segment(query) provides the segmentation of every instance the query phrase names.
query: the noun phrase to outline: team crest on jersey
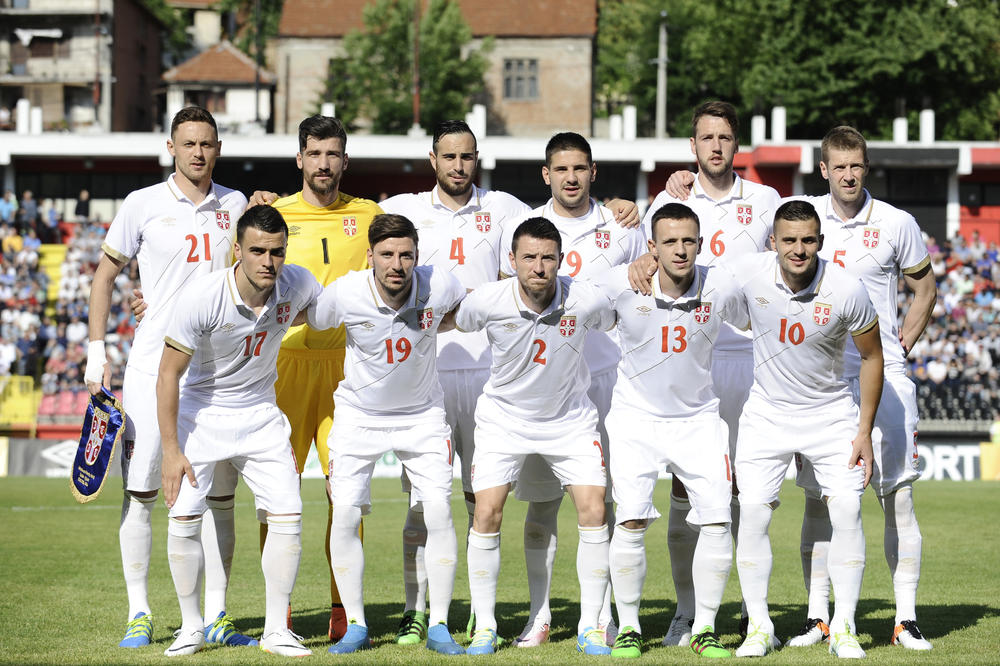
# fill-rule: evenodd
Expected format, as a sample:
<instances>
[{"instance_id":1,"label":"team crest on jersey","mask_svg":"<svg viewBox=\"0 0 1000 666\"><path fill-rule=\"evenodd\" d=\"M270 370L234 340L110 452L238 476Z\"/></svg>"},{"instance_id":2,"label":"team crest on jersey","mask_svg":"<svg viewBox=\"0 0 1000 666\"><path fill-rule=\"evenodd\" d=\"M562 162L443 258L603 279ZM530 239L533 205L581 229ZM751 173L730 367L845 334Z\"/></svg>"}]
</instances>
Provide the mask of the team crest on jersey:
<instances>
[{"instance_id":1,"label":"team crest on jersey","mask_svg":"<svg viewBox=\"0 0 1000 666\"><path fill-rule=\"evenodd\" d=\"M97 460L104 442L105 437L110 418L110 414L104 410L93 409L94 416L91 425L91 429L85 449L85 461L87 465L93 465Z\"/></svg>"},{"instance_id":2,"label":"team crest on jersey","mask_svg":"<svg viewBox=\"0 0 1000 666\"><path fill-rule=\"evenodd\" d=\"M694 319L699 324L704 324L708 323L710 318L712 305L710 302L702 302L694 311Z\"/></svg>"},{"instance_id":3,"label":"team crest on jersey","mask_svg":"<svg viewBox=\"0 0 1000 666\"><path fill-rule=\"evenodd\" d=\"M217 226L224 231L229 231L231 223L229 211L225 210L215 210Z\"/></svg>"},{"instance_id":4,"label":"team crest on jersey","mask_svg":"<svg viewBox=\"0 0 1000 666\"><path fill-rule=\"evenodd\" d=\"M862 241L865 247L869 249L873 249L877 247L879 242L880 232L879 228L875 227L864 227L863 232Z\"/></svg>"},{"instance_id":5,"label":"team crest on jersey","mask_svg":"<svg viewBox=\"0 0 1000 666\"><path fill-rule=\"evenodd\" d=\"M343 227L344 233L349 237L354 237L357 233L357 222L356 217L352 216L348 217L343 217Z\"/></svg>"},{"instance_id":6,"label":"team crest on jersey","mask_svg":"<svg viewBox=\"0 0 1000 666\"><path fill-rule=\"evenodd\" d=\"M276 315L277 323L283 325L288 323L291 318L291 307L290 302L282 302L284 303L279 303L276 309Z\"/></svg>"},{"instance_id":7,"label":"team crest on jersey","mask_svg":"<svg viewBox=\"0 0 1000 666\"><path fill-rule=\"evenodd\" d=\"M749 225L753 222L752 211L752 206L748 204L737 205L736 210L736 218L739 223L743 225Z\"/></svg>"},{"instance_id":8,"label":"team crest on jersey","mask_svg":"<svg viewBox=\"0 0 1000 666\"><path fill-rule=\"evenodd\" d=\"M823 303L816 303L814 306L813 319L817 325L824 326L830 321L832 309L832 305Z\"/></svg>"},{"instance_id":9,"label":"team crest on jersey","mask_svg":"<svg viewBox=\"0 0 1000 666\"><path fill-rule=\"evenodd\" d=\"M611 239L611 235L610 231L597 230L595 233L595 244L600 249L607 249L610 247Z\"/></svg>"},{"instance_id":10,"label":"team crest on jersey","mask_svg":"<svg viewBox=\"0 0 1000 666\"><path fill-rule=\"evenodd\" d=\"M560 318L559 327L559 332L561 336L566 337L572 336L575 332L577 320L576 316L567 315Z\"/></svg>"},{"instance_id":11,"label":"team crest on jersey","mask_svg":"<svg viewBox=\"0 0 1000 666\"><path fill-rule=\"evenodd\" d=\"M485 233L489 232L491 228L491 218L489 212L477 212L475 215L475 219L476 227L480 232Z\"/></svg>"},{"instance_id":12,"label":"team crest on jersey","mask_svg":"<svg viewBox=\"0 0 1000 666\"><path fill-rule=\"evenodd\" d=\"M421 330L427 330L433 325L433 309L431 308L420 310L418 319Z\"/></svg>"}]
</instances>

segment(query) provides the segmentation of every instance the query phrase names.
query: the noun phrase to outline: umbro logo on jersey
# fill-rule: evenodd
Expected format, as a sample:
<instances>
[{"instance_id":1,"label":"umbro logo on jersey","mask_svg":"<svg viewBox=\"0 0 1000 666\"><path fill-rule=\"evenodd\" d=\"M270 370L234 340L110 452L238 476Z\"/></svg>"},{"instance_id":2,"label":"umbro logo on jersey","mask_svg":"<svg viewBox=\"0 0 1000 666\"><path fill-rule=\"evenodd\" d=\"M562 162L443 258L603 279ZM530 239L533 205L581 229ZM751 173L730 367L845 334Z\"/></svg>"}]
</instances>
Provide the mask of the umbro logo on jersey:
<instances>
[{"instance_id":1,"label":"umbro logo on jersey","mask_svg":"<svg viewBox=\"0 0 1000 666\"><path fill-rule=\"evenodd\" d=\"M301 232L301 228L296 225L292 225L294 226L289 226L288 231L288 235L290 236L297 235Z\"/></svg>"},{"instance_id":2,"label":"umbro logo on jersey","mask_svg":"<svg viewBox=\"0 0 1000 666\"><path fill-rule=\"evenodd\" d=\"M231 224L229 211L220 209L215 211L216 220L217 226L222 230L227 232L230 228Z\"/></svg>"},{"instance_id":3,"label":"umbro logo on jersey","mask_svg":"<svg viewBox=\"0 0 1000 666\"><path fill-rule=\"evenodd\" d=\"M577 317L575 316L564 316L560 318L559 327L559 334L564 337L569 337L573 335L576 329Z\"/></svg>"},{"instance_id":4,"label":"umbro logo on jersey","mask_svg":"<svg viewBox=\"0 0 1000 666\"><path fill-rule=\"evenodd\" d=\"M862 241L865 247L869 249L874 249L878 246L880 233L879 227L864 227L863 232Z\"/></svg>"},{"instance_id":5,"label":"umbro logo on jersey","mask_svg":"<svg viewBox=\"0 0 1000 666\"><path fill-rule=\"evenodd\" d=\"M820 303L816 303L814 306L813 318L816 324L823 326L830 322L832 307L830 304Z\"/></svg>"},{"instance_id":6,"label":"umbro logo on jersey","mask_svg":"<svg viewBox=\"0 0 1000 666\"><path fill-rule=\"evenodd\" d=\"M354 237L357 233L357 222L356 217L352 216L348 217L345 216L343 219L343 227L344 233L349 237Z\"/></svg>"},{"instance_id":7,"label":"umbro logo on jersey","mask_svg":"<svg viewBox=\"0 0 1000 666\"><path fill-rule=\"evenodd\" d=\"M223 332L228 332L236 328L236 325L231 323L224 323L219 329Z\"/></svg>"},{"instance_id":8,"label":"umbro logo on jersey","mask_svg":"<svg viewBox=\"0 0 1000 666\"><path fill-rule=\"evenodd\" d=\"M163 217L161 223L165 226L174 226L177 222L176 218L172 217Z\"/></svg>"},{"instance_id":9,"label":"umbro logo on jersey","mask_svg":"<svg viewBox=\"0 0 1000 666\"><path fill-rule=\"evenodd\" d=\"M636 307L637 312L641 315L648 316L653 309L645 305L641 305Z\"/></svg>"},{"instance_id":10,"label":"umbro logo on jersey","mask_svg":"<svg viewBox=\"0 0 1000 666\"><path fill-rule=\"evenodd\" d=\"M513 323L506 323L502 325L504 329L509 332L513 332L517 330L518 329L518 325Z\"/></svg>"},{"instance_id":11,"label":"umbro logo on jersey","mask_svg":"<svg viewBox=\"0 0 1000 666\"><path fill-rule=\"evenodd\" d=\"M753 222L752 210L752 206L748 204L744 204L742 205L737 205L736 210L736 218L739 223L743 225L749 225Z\"/></svg>"},{"instance_id":12,"label":"umbro logo on jersey","mask_svg":"<svg viewBox=\"0 0 1000 666\"><path fill-rule=\"evenodd\" d=\"M489 212L476 212L475 217L476 227L480 232L485 233L489 232L491 228L491 218Z\"/></svg>"},{"instance_id":13,"label":"umbro logo on jersey","mask_svg":"<svg viewBox=\"0 0 1000 666\"><path fill-rule=\"evenodd\" d=\"M611 235L610 231L605 231L597 230L595 233L595 244L600 249L607 249L610 247L611 239Z\"/></svg>"},{"instance_id":14,"label":"umbro logo on jersey","mask_svg":"<svg viewBox=\"0 0 1000 666\"><path fill-rule=\"evenodd\" d=\"M369 321L366 321L359 324L363 327L370 330L371 329L375 328L375 324Z\"/></svg>"},{"instance_id":15,"label":"umbro logo on jersey","mask_svg":"<svg viewBox=\"0 0 1000 666\"><path fill-rule=\"evenodd\" d=\"M762 297L756 297L755 300L760 307L764 308L769 304L768 300Z\"/></svg>"}]
</instances>

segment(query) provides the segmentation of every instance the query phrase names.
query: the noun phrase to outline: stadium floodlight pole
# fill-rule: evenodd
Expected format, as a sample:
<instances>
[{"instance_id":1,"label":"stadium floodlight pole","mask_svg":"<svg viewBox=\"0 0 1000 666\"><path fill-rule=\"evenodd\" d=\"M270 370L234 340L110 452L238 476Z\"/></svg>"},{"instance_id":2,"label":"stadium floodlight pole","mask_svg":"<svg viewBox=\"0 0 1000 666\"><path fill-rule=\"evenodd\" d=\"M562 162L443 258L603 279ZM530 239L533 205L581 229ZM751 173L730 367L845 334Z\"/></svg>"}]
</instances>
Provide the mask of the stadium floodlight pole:
<instances>
[{"instance_id":1,"label":"stadium floodlight pole","mask_svg":"<svg viewBox=\"0 0 1000 666\"><path fill-rule=\"evenodd\" d=\"M660 13L660 18L658 46L658 56L655 61L657 65L656 116L655 121L655 136L658 140L666 137L667 77L667 11L663 9Z\"/></svg>"}]
</instances>

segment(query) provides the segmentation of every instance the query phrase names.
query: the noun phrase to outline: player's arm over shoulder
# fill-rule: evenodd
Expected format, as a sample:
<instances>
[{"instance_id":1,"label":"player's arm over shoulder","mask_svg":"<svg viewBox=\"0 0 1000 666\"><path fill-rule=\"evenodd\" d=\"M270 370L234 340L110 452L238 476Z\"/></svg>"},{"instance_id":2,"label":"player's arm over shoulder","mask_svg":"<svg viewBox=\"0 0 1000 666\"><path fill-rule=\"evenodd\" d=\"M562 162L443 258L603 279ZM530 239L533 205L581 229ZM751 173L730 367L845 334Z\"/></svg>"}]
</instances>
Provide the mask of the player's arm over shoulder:
<instances>
[{"instance_id":1,"label":"player's arm over shoulder","mask_svg":"<svg viewBox=\"0 0 1000 666\"><path fill-rule=\"evenodd\" d=\"M492 309L505 292L510 289L514 280L512 278L497 282L487 283L468 293L461 301L453 311L455 329L464 332L469 332L481 330L487 326Z\"/></svg>"},{"instance_id":2,"label":"player's arm over shoulder","mask_svg":"<svg viewBox=\"0 0 1000 666\"><path fill-rule=\"evenodd\" d=\"M296 326L308 323L307 311L310 306L314 304L322 292L323 288L309 270L294 264L286 264L283 269L282 275L287 278L288 288L292 293L291 298L291 304L295 312L291 325Z\"/></svg>"},{"instance_id":3,"label":"player's arm over shoulder","mask_svg":"<svg viewBox=\"0 0 1000 666\"><path fill-rule=\"evenodd\" d=\"M741 330L748 330L750 326L749 311L745 296L739 287L729 262L723 260L715 263L709 267L697 267L704 272L704 280L703 291L713 303L722 320Z\"/></svg>"},{"instance_id":4,"label":"player's arm over shoulder","mask_svg":"<svg viewBox=\"0 0 1000 666\"><path fill-rule=\"evenodd\" d=\"M331 282L320 290L314 301L306 308L306 323L315 330L322 330L339 326L343 323L344 304L341 299L349 299L353 291L360 288L359 280L363 281L369 271L351 271ZM356 289L352 289L350 285L356 285Z\"/></svg>"}]
</instances>

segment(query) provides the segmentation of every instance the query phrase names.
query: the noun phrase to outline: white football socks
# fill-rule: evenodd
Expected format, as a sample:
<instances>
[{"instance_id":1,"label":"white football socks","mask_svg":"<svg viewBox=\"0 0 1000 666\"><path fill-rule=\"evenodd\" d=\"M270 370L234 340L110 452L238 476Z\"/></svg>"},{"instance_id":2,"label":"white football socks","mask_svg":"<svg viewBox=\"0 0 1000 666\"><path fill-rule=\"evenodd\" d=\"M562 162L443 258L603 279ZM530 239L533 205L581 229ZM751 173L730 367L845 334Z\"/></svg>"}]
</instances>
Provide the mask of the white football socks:
<instances>
[{"instance_id":1,"label":"white football socks","mask_svg":"<svg viewBox=\"0 0 1000 666\"><path fill-rule=\"evenodd\" d=\"M916 620L916 596L920 575L922 551L922 536L915 514L911 486L905 486L880 499L885 512L884 545L886 559L892 575L896 604L895 625L905 620Z\"/></svg>"},{"instance_id":2,"label":"white football socks","mask_svg":"<svg viewBox=\"0 0 1000 666\"><path fill-rule=\"evenodd\" d=\"M741 502L741 518L736 556L739 579L749 618L761 630L773 633L773 625L769 617L767 600L769 580L773 563L773 559L768 531L773 509L767 504Z\"/></svg>"},{"instance_id":3,"label":"white football socks","mask_svg":"<svg viewBox=\"0 0 1000 666\"><path fill-rule=\"evenodd\" d=\"M152 541L151 512L156 500L156 496L145 498L136 497L126 491L124 495L120 523L119 535L121 556L129 604L128 620L133 619L138 612L151 613L148 598L148 572L151 555Z\"/></svg>"},{"instance_id":4,"label":"white football socks","mask_svg":"<svg viewBox=\"0 0 1000 666\"><path fill-rule=\"evenodd\" d=\"M728 524L702 525L693 559L692 575L695 592L696 607L693 626L695 633L700 631L708 625L714 630L716 616L724 593L731 567L733 550L731 533Z\"/></svg>"},{"instance_id":5,"label":"white football socks","mask_svg":"<svg viewBox=\"0 0 1000 666\"><path fill-rule=\"evenodd\" d=\"M476 629L497 629L495 614L496 594L500 565L500 532L481 534L472 529L469 534L467 565L472 608L476 618Z\"/></svg>"},{"instance_id":6,"label":"white football socks","mask_svg":"<svg viewBox=\"0 0 1000 666\"><path fill-rule=\"evenodd\" d=\"M672 575L677 603L675 614L693 618L695 611L695 594L692 570L694 556L699 534L698 530L686 522L686 518L691 508L689 500L672 495L668 517L668 530L667 541Z\"/></svg>"},{"instance_id":7,"label":"white football socks","mask_svg":"<svg viewBox=\"0 0 1000 666\"><path fill-rule=\"evenodd\" d=\"M331 562L340 596L348 622L354 622L367 628L363 598L363 581L365 562L362 542L358 532L361 522L361 510L360 506L338 505L333 508L333 517L330 535Z\"/></svg>"},{"instance_id":8,"label":"white football socks","mask_svg":"<svg viewBox=\"0 0 1000 666\"><path fill-rule=\"evenodd\" d=\"M226 596L235 546L234 499L215 500L207 499L208 511L203 515L201 535L205 562L205 620L209 623L214 622L220 613L226 611Z\"/></svg>"},{"instance_id":9,"label":"white football socks","mask_svg":"<svg viewBox=\"0 0 1000 666\"><path fill-rule=\"evenodd\" d=\"M414 610L424 612L426 607L427 573L425 565L425 548L427 540L427 532L422 511L410 506L403 528L403 562L405 601L405 611Z\"/></svg>"},{"instance_id":10,"label":"white football socks","mask_svg":"<svg viewBox=\"0 0 1000 666\"><path fill-rule=\"evenodd\" d=\"M284 515L267 517L268 534L261 558L261 566L265 582L265 619L263 636L287 627L287 610L296 579L302 550L301 535L301 515Z\"/></svg>"},{"instance_id":11,"label":"white football socks","mask_svg":"<svg viewBox=\"0 0 1000 666\"><path fill-rule=\"evenodd\" d=\"M850 494L827 498L827 502L832 528L832 533L828 558L828 567L835 600L833 617L831 621L831 631L840 631L847 624L853 633L855 629L855 612L860 594L865 564L865 539L862 527L861 510L861 499L859 495Z\"/></svg>"},{"instance_id":12,"label":"white football socks","mask_svg":"<svg viewBox=\"0 0 1000 666\"><path fill-rule=\"evenodd\" d=\"M449 607L452 599L457 562L457 540L449 503L443 501L424 502L424 519L427 531L426 546L426 577L430 609L429 626L434 626L440 623L447 624Z\"/></svg>"},{"instance_id":13,"label":"white football socks","mask_svg":"<svg viewBox=\"0 0 1000 666\"><path fill-rule=\"evenodd\" d=\"M578 634L582 633L584 629L597 627L602 606L604 602L609 580L609 528L605 524L598 527L590 527L578 526L579 540L577 552L577 572L580 585L580 599L581 613L578 625Z\"/></svg>"},{"instance_id":14,"label":"white football socks","mask_svg":"<svg viewBox=\"0 0 1000 666\"><path fill-rule=\"evenodd\" d=\"M639 610L642 591L647 570L646 551L644 541L647 527L632 529L617 525L611 538L609 550L611 581L615 591L615 602L620 628L632 627L640 634Z\"/></svg>"},{"instance_id":15,"label":"white football socks","mask_svg":"<svg viewBox=\"0 0 1000 666\"><path fill-rule=\"evenodd\" d=\"M167 551L169 566L180 606L183 631L204 631L204 622L201 613L201 591L204 568L204 557L200 537L202 520L199 516L197 519L182 521L171 517L168 522Z\"/></svg>"},{"instance_id":16,"label":"white football socks","mask_svg":"<svg viewBox=\"0 0 1000 666\"><path fill-rule=\"evenodd\" d=\"M829 608L830 582L828 568L828 561L832 529L826 503L821 499L806 493L803 520L801 531L800 550L804 580L808 595L808 605L807 618L818 618L829 625Z\"/></svg>"},{"instance_id":17,"label":"white football socks","mask_svg":"<svg viewBox=\"0 0 1000 666\"><path fill-rule=\"evenodd\" d=\"M558 537L557 517L562 500L561 496L559 499L547 502L529 502L524 528L524 549L529 588L530 606L527 625L551 622L550 597L550 588Z\"/></svg>"}]
</instances>

